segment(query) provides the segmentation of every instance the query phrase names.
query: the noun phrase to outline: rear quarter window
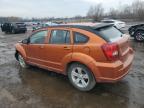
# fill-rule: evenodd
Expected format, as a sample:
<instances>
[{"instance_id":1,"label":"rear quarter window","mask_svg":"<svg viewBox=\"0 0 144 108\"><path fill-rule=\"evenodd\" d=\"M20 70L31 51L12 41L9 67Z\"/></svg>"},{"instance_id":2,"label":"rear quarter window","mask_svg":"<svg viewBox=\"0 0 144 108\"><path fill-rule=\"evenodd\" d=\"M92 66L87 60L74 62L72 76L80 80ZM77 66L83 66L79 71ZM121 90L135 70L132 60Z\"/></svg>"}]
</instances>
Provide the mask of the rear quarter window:
<instances>
[{"instance_id":1,"label":"rear quarter window","mask_svg":"<svg viewBox=\"0 0 144 108\"><path fill-rule=\"evenodd\" d=\"M114 42L119 40L123 35L123 33L121 31L116 28L112 26L108 27L105 27L98 29L99 34L106 40L109 42Z\"/></svg>"},{"instance_id":2,"label":"rear quarter window","mask_svg":"<svg viewBox=\"0 0 144 108\"><path fill-rule=\"evenodd\" d=\"M87 43L89 39L88 36L85 35L77 32L74 32L74 43L76 44L80 44Z\"/></svg>"}]
</instances>

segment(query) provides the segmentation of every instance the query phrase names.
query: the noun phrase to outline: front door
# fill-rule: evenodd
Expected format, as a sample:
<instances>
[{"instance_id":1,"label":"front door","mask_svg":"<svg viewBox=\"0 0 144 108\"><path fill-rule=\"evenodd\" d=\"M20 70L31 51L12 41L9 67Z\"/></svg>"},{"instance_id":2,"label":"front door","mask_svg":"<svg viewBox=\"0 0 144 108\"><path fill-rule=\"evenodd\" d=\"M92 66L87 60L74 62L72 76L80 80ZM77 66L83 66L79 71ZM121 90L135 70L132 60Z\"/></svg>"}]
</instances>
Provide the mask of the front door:
<instances>
[{"instance_id":1,"label":"front door","mask_svg":"<svg viewBox=\"0 0 144 108\"><path fill-rule=\"evenodd\" d=\"M41 57L42 49L44 48L45 42L47 35L47 30L41 30L43 31L39 31L35 33L30 37L29 42L29 43L26 48L26 51L28 62L35 64L41 64L41 60L40 55Z\"/></svg>"}]
</instances>

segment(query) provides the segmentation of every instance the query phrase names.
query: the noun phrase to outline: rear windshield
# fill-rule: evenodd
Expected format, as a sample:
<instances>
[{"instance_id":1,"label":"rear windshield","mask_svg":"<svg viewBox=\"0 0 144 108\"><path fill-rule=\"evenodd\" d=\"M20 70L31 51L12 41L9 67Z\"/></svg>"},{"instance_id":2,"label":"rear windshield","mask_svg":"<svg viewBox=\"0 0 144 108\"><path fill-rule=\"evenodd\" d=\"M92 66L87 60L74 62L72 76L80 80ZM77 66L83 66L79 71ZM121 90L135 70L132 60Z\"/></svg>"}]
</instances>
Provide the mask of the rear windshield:
<instances>
[{"instance_id":1,"label":"rear windshield","mask_svg":"<svg viewBox=\"0 0 144 108\"><path fill-rule=\"evenodd\" d=\"M109 42L114 42L119 40L123 35L123 33L121 31L116 28L112 26L108 27L106 27L98 29L99 34L106 40Z\"/></svg>"}]
</instances>

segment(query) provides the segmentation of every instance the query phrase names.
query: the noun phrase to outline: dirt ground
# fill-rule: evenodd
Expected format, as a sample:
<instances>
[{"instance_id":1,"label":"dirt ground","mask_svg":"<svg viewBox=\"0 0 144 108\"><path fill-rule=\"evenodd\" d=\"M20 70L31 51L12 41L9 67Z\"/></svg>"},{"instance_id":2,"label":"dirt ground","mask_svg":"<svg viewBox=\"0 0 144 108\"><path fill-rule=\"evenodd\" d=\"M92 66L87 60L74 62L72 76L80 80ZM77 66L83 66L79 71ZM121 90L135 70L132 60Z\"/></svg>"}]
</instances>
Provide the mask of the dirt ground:
<instances>
[{"instance_id":1,"label":"dirt ground","mask_svg":"<svg viewBox=\"0 0 144 108\"><path fill-rule=\"evenodd\" d=\"M117 83L113 84L97 84L95 88L90 92L81 92L72 87L67 78L67 77L35 67L31 67L30 69L22 70L14 57L15 50L14 45L18 41L27 37L27 34L14 34L16 35L9 34L5 34L0 31L0 108L144 108L144 43L136 43L132 39L131 44L135 51L135 57L134 62L129 74L123 79Z\"/></svg>"}]
</instances>

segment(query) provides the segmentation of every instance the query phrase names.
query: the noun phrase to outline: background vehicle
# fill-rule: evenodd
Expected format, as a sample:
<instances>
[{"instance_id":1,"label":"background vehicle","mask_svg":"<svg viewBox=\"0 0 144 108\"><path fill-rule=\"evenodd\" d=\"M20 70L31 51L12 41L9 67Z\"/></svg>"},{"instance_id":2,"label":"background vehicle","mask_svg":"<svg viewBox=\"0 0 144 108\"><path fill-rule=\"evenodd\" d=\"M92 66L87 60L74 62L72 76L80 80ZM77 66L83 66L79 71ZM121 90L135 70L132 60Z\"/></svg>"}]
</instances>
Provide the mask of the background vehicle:
<instances>
[{"instance_id":1,"label":"background vehicle","mask_svg":"<svg viewBox=\"0 0 144 108\"><path fill-rule=\"evenodd\" d=\"M45 23L40 23L36 25L33 25L33 31L37 30L38 29L50 26L55 26L59 24L51 22L47 22Z\"/></svg>"},{"instance_id":2,"label":"background vehicle","mask_svg":"<svg viewBox=\"0 0 144 108\"><path fill-rule=\"evenodd\" d=\"M134 55L132 50L129 46L129 37L121 32L112 25L114 24L101 24L96 26L83 26L67 25L53 26L45 28L40 29L32 33L30 37L17 44L16 45L16 49L15 58L20 62L21 67L26 68L30 65L38 66L39 67L60 73L68 76L69 79L73 86L82 91L88 91L95 87L96 82L115 82L119 80L125 76L128 72L133 60Z\"/></svg>"},{"instance_id":3,"label":"background vehicle","mask_svg":"<svg viewBox=\"0 0 144 108\"><path fill-rule=\"evenodd\" d=\"M140 24L132 26L128 29L130 35L133 37L134 37L135 40L140 42L144 42L144 24Z\"/></svg>"},{"instance_id":4,"label":"background vehicle","mask_svg":"<svg viewBox=\"0 0 144 108\"><path fill-rule=\"evenodd\" d=\"M126 23L118 20L109 19L105 19L100 22L104 23L115 24L113 25L119 29L124 28L126 25Z\"/></svg>"},{"instance_id":5,"label":"background vehicle","mask_svg":"<svg viewBox=\"0 0 144 108\"><path fill-rule=\"evenodd\" d=\"M2 32L9 33L14 33L12 34L18 33L22 33L20 32L25 33L27 30L26 25L24 23L18 22L14 22L12 23L6 23L2 24L1 28L2 30Z\"/></svg>"}]
</instances>

